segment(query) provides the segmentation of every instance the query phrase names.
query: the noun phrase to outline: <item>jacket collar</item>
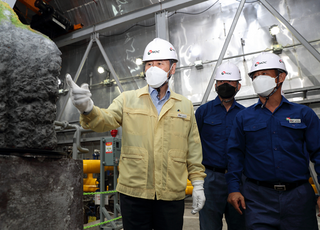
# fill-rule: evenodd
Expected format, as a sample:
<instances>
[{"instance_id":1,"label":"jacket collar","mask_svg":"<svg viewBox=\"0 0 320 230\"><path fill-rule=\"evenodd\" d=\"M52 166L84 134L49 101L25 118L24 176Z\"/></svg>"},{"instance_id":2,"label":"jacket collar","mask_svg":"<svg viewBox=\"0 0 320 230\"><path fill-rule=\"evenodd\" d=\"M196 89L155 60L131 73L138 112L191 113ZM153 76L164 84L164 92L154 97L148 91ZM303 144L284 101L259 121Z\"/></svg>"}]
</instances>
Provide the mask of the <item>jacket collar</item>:
<instances>
[{"instance_id":1,"label":"jacket collar","mask_svg":"<svg viewBox=\"0 0 320 230\"><path fill-rule=\"evenodd\" d=\"M221 106L221 101L218 95L213 101L213 106L219 106L217 105ZM240 108L240 104L236 102L235 97L233 101L233 102L230 108L231 109L235 107L235 106Z\"/></svg>"},{"instance_id":2,"label":"jacket collar","mask_svg":"<svg viewBox=\"0 0 320 230\"><path fill-rule=\"evenodd\" d=\"M289 104L293 104L293 103L289 101L283 96L282 97L281 102L279 106L277 107L281 107L283 104L284 103ZM259 98L257 103L255 104L254 105L255 108L259 107L257 106L261 107L262 106L262 102L261 102L260 98Z\"/></svg>"},{"instance_id":3,"label":"jacket collar","mask_svg":"<svg viewBox=\"0 0 320 230\"><path fill-rule=\"evenodd\" d=\"M149 87L147 84L146 86L137 90L137 96L140 97L143 95L149 95ZM171 98L177 100L182 101L182 96L176 93L170 88L170 92L171 94L169 99Z\"/></svg>"}]
</instances>

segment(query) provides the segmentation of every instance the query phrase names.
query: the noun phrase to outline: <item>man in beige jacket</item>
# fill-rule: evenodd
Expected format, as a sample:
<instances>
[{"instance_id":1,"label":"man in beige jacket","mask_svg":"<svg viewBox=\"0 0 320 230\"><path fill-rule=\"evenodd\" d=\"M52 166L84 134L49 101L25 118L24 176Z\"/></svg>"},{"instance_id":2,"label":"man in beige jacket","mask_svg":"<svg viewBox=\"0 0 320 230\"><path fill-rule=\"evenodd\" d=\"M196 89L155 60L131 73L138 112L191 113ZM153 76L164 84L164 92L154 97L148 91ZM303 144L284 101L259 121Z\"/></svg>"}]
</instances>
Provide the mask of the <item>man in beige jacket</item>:
<instances>
[{"instance_id":1,"label":"man in beige jacket","mask_svg":"<svg viewBox=\"0 0 320 230\"><path fill-rule=\"evenodd\" d=\"M177 230L182 229L183 221L185 190L188 178L193 183L193 213L198 212L203 207L205 200L203 189L203 181L206 175L202 163L202 150L192 102L181 95L174 93L168 86L168 81L175 72L177 57L174 47L168 42L162 39L156 38L148 44L144 52L145 73L148 85L138 90L124 92L114 100L107 110L94 106L87 84L80 87L73 82L70 75L67 75L67 82L70 87L72 102L80 112L80 122L83 128L93 130L97 132L104 132L122 126L122 146L119 167L119 182L116 189L120 194L120 204L124 230L147 230L156 229Z\"/></svg>"}]
</instances>

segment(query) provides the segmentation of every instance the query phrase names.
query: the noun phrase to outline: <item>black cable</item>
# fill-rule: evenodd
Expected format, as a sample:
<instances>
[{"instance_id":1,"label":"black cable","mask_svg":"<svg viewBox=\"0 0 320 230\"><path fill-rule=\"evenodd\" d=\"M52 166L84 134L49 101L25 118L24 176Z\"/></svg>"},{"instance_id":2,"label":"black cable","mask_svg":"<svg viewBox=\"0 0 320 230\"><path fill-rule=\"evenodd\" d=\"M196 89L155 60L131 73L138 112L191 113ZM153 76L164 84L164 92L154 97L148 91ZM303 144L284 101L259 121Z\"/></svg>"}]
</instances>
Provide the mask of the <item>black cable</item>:
<instances>
[{"instance_id":1,"label":"black cable","mask_svg":"<svg viewBox=\"0 0 320 230\"><path fill-rule=\"evenodd\" d=\"M169 18L175 14L180 13L181 14L194 15L198 15L203 13L207 11L211 8L218 2L220 1L218 0L216 2L211 5L211 6L204 10L200 12L196 13L181 12L176 11L167 17Z\"/></svg>"}]
</instances>

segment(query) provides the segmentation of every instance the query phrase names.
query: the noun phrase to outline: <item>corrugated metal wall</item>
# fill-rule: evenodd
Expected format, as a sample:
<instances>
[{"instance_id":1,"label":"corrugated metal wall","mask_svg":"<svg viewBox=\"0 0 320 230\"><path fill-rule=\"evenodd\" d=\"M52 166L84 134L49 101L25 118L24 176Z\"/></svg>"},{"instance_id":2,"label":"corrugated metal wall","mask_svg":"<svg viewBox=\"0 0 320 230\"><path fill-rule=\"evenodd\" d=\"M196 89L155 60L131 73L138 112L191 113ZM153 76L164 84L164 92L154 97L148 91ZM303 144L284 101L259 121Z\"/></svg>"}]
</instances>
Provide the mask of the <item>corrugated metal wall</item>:
<instances>
[{"instance_id":1,"label":"corrugated metal wall","mask_svg":"<svg viewBox=\"0 0 320 230\"><path fill-rule=\"evenodd\" d=\"M197 106L201 101L240 2L235 0L211 0L174 12L168 12L169 32L170 41L178 52L179 59L177 71L169 85L177 92L185 96ZM229 61L235 63L240 69L242 74L241 89L237 96L246 96L255 94L247 74L251 67L253 58L257 56L259 52L270 50L272 46L272 38L269 32L269 27L277 23L280 27L280 32L277 36L277 40L284 48L281 55L287 67L289 73L283 86L283 90L300 89L313 86L320 86L320 64L293 36L259 1L247 1L241 14L225 56ZM147 83L138 75L143 71L142 67L135 63L136 58L141 58L145 47L156 35L154 26L155 20L151 19L138 23L145 26L136 26L128 31L123 33L128 28L120 28L100 35L100 39L111 62L125 90L131 90L143 87ZM320 2L316 0L267 0L295 28L320 52ZM63 1L65 11L76 24L83 21L97 23L103 20L153 4L156 1L116 1L96 1L100 4L105 4L104 9L97 10L94 1L77 1L79 6L67 6ZM61 48L62 54L61 80L68 72L74 77L87 46L88 40L69 45ZM95 43L90 52L87 60L79 77L78 84L89 82L92 75L92 84L97 84L108 78L108 73L100 74L97 71L98 66L104 64L104 59ZM96 85L91 88L95 105L106 108L120 92L117 86ZM70 102L60 120L77 121L80 115ZM193 66L196 59L204 62L204 69L198 70ZM307 93L307 98L320 98L318 90ZM302 99L302 93L295 93L287 96L292 100ZM257 98L239 101L244 105L248 106L256 102ZM320 115L320 103L314 103L309 105ZM57 104L58 112L65 98L62 94ZM210 93L209 100L213 99L216 95L214 89ZM60 1L54 1L63 11L63 7L58 5ZM116 36L109 36L112 34L120 34ZM240 42L244 39L244 45Z\"/></svg>"}]
</instances>

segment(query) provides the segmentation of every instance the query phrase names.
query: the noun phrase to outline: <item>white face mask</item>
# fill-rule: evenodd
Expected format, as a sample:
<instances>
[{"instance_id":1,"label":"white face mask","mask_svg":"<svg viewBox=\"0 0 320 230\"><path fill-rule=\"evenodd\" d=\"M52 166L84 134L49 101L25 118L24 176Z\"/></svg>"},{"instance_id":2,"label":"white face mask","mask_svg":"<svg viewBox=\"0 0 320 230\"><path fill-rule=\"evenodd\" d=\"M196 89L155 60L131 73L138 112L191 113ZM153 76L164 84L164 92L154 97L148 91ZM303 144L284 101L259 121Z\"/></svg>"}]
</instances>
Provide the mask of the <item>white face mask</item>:
<instances>
[{"instance_id":1,"label":"white face mask","mask_svg":"<svg viewBox=\"0 0 320 230\"><path fill-rule=\"evenodd\" d=\"M271 76L263 75L259 75L254 79L252 83L255 91L257 94L263 97L267 97L274 89L277 85L275 82L275 79L277 78L272 78ZM276 88L274 92L276 92L277 89Z\"/></svg>"},{"instance_id":2,"label":"white face mask","mask_svg":"<svg viewBox=\"0 0 320 230\"><path fill-rule=\"evenodd\" d=\"M146 72L146 80L149 85L153 88L158 88L166 82L167 80L168 73L170 72L171 68L170 69L168 72L166 72L160 68L153 66L151 66Z\"/></svg>"}]
</instances>

